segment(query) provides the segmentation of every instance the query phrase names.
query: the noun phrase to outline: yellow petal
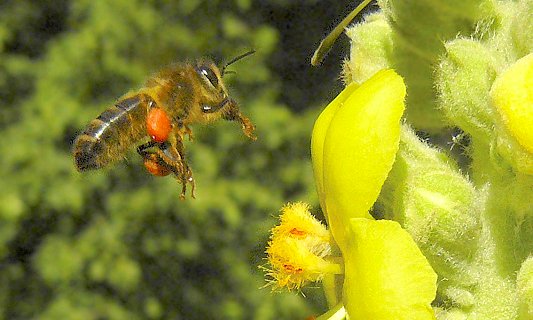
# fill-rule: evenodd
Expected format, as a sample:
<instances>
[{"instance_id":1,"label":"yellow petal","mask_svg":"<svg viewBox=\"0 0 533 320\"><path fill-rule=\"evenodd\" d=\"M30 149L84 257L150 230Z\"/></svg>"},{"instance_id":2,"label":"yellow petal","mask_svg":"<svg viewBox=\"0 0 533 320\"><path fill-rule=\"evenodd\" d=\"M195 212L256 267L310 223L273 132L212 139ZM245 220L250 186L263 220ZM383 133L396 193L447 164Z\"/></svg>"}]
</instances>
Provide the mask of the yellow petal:
<instances>
[{"instance_id":1,"label":"yellow petal","mask_svg":"<svg viewBox=\"0 0 533 320\"><path fill-rule=\"evenodd\" d=\"M343 234L350 218L363 217L372 218L368 211L376 200L383 184L393 164L399 143L400 125L400 120L404 110L404 101L406 89L402 78L392 70L382 70L354 90L334 114L326 133L323 149L323 182L322 191L331 230L339 246L343 248Z\"/></svg>"},{"instance_id":2,"label":"yellow petal","mask_svg":"<svg viewBox=\"0 0 533 320\"><path fill-rule=\"evenodd\" d=\"M361 218L350 219L348 249L344 256L345 264L344 304L351 319L396 320L412 320L435 319L434 313L430 305L435 297L437 276L409 234L395 221L383 220L379 221Z\"/></svg>"},{"instance_id":3,"label":"yellow petal","mask_svg":"<svg viewBox=\"0 0 533 320\"><path fill-rule=\"evenodd\" d=\"M327 130L334 115L347 99L359 86L355 83L351 83L324 109L315 122L313 129L311 140L311 154L316 187L319 197L321 207L325 215L326 215L324 199L323 174L323 151L325 138Z\"/></svg>"},{"instance_id":4,"label":"yellow petal","mask_svg":"<svg viewBox=\"0 0 533 320\"><path fill-rule=\"evenodd\" d=\"M493 103L501 115L504 124L511 134L518 142L521 146L525 148L529 153L533 153L533 56L533 52L516 62L496 79L491 90L491 95Z\"/></svg>"}]
</instances>

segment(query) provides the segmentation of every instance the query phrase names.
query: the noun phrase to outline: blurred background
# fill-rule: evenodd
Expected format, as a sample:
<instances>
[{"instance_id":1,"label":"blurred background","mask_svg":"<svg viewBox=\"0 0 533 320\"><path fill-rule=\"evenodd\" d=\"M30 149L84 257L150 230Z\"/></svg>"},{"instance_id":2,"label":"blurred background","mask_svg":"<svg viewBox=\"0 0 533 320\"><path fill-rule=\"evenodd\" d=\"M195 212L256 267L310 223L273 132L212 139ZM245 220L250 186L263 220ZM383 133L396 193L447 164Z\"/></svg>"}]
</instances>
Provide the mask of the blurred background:
<instances>
[{"instance_id":1,"label":"blurred background","mask_svg":"<svg viewBox=\"0 0 533 320\"><path fill-rule=\"evenodd\" d=\"M312 126L321 109L343 88L339 76L342 60L348 53L348 40L343 35L321 68L311 68L308 61L319 42L357 3L346 1L229 0L223 1L41 0L0 1L0 241L0 319L303 319L326 309L320 287L306 289L303 293L272 294L269 288L260 289L265 283L261 269L269 230L277 221L278 209L287 201L308 201L320 217L310 163L309 144ZM76 172L70 151L74 136L125 92L139 88L148 76L170 62L208 56L220 64L252 48L258 52L230 67L237 73L224 77L231 94L257 127L258 141L247 141L237 124L221 122L208 127L194 127L195 141L186 145L190 164L196 176L196 199L179 200L180 185L171 177L159 178L149 175L133 150L124 161L103 170L81 174Z\"/></svg>"}]
</instances>

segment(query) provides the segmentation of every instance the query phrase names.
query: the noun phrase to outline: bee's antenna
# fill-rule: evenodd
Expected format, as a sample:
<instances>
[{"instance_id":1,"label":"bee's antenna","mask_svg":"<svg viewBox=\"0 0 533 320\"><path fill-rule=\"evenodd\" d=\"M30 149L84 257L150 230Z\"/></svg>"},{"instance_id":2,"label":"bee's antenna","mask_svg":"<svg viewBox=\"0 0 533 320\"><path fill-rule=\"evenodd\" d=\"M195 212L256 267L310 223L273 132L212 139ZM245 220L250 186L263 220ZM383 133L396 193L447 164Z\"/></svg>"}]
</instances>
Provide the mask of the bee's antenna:
<instances>
[{"instance_id":1,"label":"bee's antenna","mask_svg":"<svg viewBox=\"0 0 533 320\"><path fill-rule=\"evenodd\" d=\"M222 77L225 73L226 68L230 65L250 55L255 53L256 51L252 49L252 50L249 51L234 58L228 62L222 67L221 72Z\"/></svg>"}]
</instances>

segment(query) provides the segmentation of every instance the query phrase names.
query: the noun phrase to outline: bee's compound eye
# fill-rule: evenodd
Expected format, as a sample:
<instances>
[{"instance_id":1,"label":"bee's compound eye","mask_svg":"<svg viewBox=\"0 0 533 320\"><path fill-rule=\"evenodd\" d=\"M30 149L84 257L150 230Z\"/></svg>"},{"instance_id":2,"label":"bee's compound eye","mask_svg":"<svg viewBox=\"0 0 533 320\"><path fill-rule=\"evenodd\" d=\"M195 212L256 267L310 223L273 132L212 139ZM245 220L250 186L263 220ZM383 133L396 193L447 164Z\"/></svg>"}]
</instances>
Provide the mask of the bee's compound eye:
<instances>
[{"instance_id":1,"label":"bee's compound eye","mask_svg":"<svg viewBox=\"0 0 533 320\"><path fill-rule=\"evenodd\" d=\"M214 88L218 88L218 84L219 84L218 78L212 69L206 66L201 66L198 70L201 76L205 77Z\"/></svg>"}]
</instances>

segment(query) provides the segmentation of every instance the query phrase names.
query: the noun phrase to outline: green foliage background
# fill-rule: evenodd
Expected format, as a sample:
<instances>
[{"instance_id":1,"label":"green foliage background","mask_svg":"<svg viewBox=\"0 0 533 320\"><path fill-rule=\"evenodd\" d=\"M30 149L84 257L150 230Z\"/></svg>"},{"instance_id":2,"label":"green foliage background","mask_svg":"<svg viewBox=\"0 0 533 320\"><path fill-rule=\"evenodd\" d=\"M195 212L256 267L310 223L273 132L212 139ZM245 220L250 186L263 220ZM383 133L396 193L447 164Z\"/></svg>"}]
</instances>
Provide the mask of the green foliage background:
<instances>
[{"instance_id":1,"label":"green foliage background","mask_svg":"<svg viewBox=\"0 0 533 320\"><path fill-rule=\"evenodd\" d=\"M264 283L262 272L257 267L262 261L269 230L281 205L288 200L316 199L309 159L309 141L312 125L319 111L317 107L334 94L335 71L330 67L311 76L305 75L312 48L321 38L328 26L303 19L300 28L293 12L319 12L327 5L335 17L343 17L344 4L323 4L321 10L315 1L301 1L293 5L283 0L257 3L248 0L216 1L45 0L41 1L4 1L0 3L0 127L2 131L0 146L0 319L252 319L303 318L324 308L320 289L308 289L306 301L298 294L271 294L269 289L258 290ZM172 61L208 54L217 61L237 55L253 47L259 52L231 67L238 73L226 79L232 94L257 127L258 141L250 144L234 123L222 123L206 128L195 127L195 141L187 146L197 185L197 200L178 201L180 186L173 178L155 178L145 172L139 157L132 152L124 162L98 172L80 174L75 171L70 152L72 141L84 126L128 90L139 87L150 73ZM281 32L284 22L287 34L300 38L300 44L295 44ZM288 47L295 51L294 56L282 51ZM301 37L302 30L317 37Z\"/></svg>"}]
</instances>

